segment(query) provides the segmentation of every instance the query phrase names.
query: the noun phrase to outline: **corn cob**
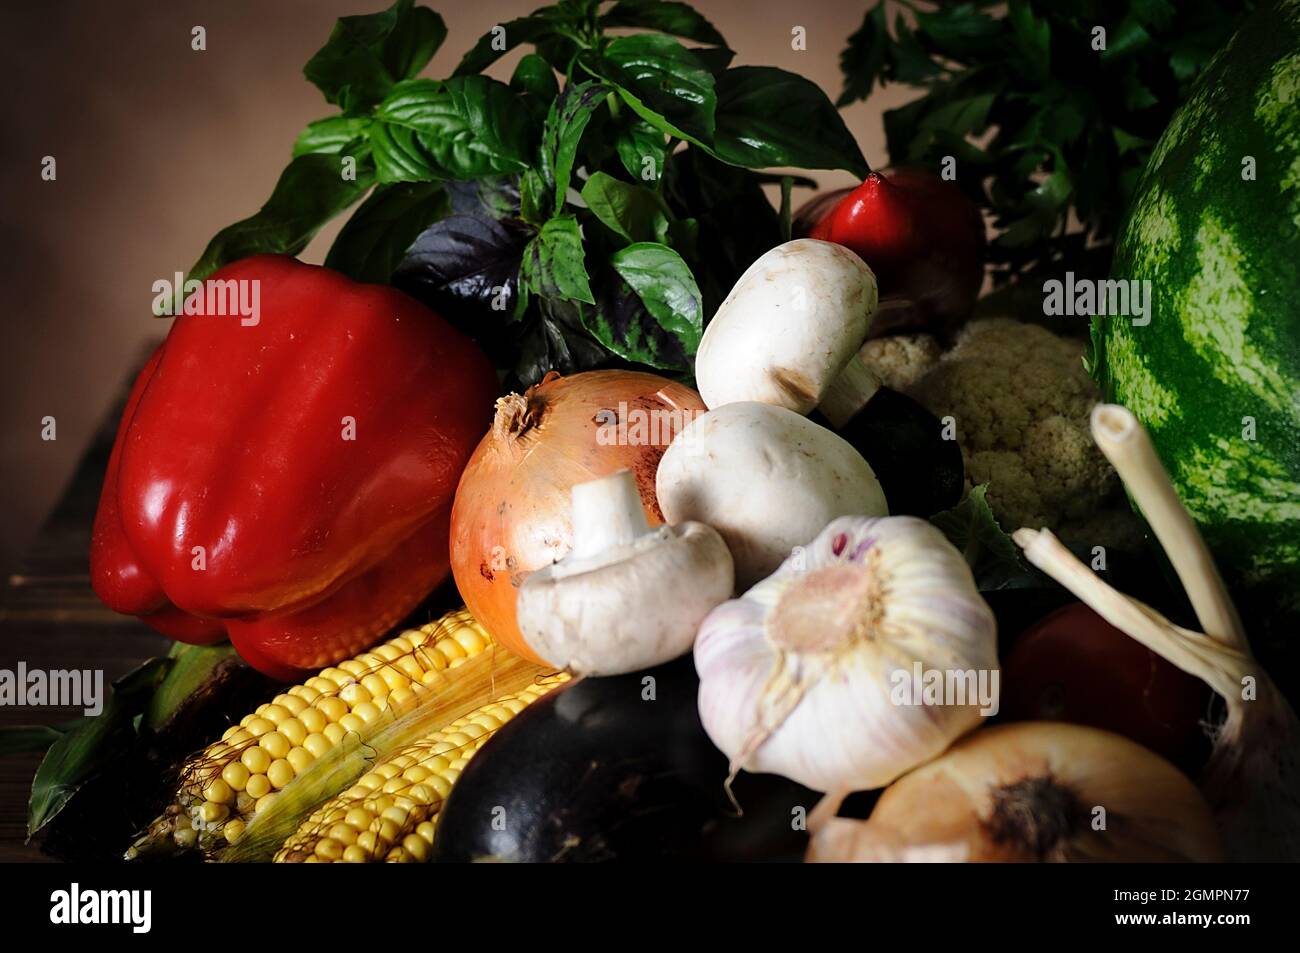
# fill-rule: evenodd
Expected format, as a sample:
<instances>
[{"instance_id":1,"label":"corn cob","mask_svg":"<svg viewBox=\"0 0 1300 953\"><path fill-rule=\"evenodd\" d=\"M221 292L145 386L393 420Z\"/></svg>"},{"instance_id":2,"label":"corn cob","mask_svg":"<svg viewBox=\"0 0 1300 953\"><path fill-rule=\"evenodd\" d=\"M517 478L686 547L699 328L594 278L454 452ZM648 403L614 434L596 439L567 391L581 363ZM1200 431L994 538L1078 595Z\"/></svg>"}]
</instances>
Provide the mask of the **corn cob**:
<instances>
[{"instance_id":1,"label":"corn cob","mask_svg":"<svg viewBox=\"0 0 1300 953\"><path fill-rule=\"evenodd\" d=\"M445 683L444 671L455 669L494 646L493 641L467 610L461 609L417 629L408 630L354 658L325 669L257 708L183 766L175 800L126 853L128 859L148 851L199 848L210 854L238 841L252 817L269 809L279 791L354 732L363 739L379 727L412 709L437 686Z\"/></svg>"},{"instance_id":2,"label":"corn cob","mask_svg":"<svg viewBox=\"0 0 1300 953\"><path fill-rule=\"evenodd\" d=\"M569 679L562 673L490 703L380 761L352 787L317 809L281 847L275 862L424 862L429 858L438 811L466 763L496 731L522 709Z\"/></svg>"}]
</instances>

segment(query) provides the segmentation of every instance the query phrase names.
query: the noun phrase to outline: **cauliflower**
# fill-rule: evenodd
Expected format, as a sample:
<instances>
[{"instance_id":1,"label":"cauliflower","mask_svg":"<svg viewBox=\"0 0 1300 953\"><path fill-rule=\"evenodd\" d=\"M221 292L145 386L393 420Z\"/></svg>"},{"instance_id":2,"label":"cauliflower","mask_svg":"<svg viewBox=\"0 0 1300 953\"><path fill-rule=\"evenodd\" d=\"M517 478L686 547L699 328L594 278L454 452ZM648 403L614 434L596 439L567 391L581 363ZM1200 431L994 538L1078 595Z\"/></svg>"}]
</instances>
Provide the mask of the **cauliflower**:
<instances>
[{"instance_id":1,"label":"cauliflower","mask_svg":"<svg viewBox=\"0 0 1300 953\"><path fill-rule=\"evenodd\" d=\"M989 319L970 323L946 353L927 335L875 339L865 344L860 355L886 385L912 396L939 417L952 416L962 448L968 485L989 484L988 500L1004 529L1049 527L1068 542L1132 547L1140 537L1139 525L1123 501L1118 476L1091 440L1088 415L1101 396L1082 365L1083 342L1058 336L1044 328L1005 319Z\"/></svg>"}]
</instances>

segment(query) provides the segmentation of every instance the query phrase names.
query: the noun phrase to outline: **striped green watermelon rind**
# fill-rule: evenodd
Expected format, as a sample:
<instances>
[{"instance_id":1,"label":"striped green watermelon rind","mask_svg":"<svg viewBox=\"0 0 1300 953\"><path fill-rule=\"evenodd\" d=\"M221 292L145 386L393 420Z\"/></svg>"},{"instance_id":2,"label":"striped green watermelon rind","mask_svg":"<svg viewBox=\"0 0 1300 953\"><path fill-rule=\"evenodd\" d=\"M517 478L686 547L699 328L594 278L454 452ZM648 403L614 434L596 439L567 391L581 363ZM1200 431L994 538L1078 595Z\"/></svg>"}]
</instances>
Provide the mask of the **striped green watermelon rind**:
<instances>
[{"instance_id":1,"label":"striped green watermelon rind","mask_svg":"<svg viewBox=\"0 0 1300 953\"><path fill-rule=\"evenodd\" d=\"M1156 146L1117 244L1111 277L1152 281L1149 325L1135 327L1126 316L1098 316L1093 320L1091 369L1106 398L1129 407L1146 426L1182 500L1199 524L1224 574L1243 589L1283 600L1289 609L1300 608L1300 0L1260 7L1207 67ZM1243 179L1246 157L1255 159L1255 180Z\"/></svg>"}]
</instances>

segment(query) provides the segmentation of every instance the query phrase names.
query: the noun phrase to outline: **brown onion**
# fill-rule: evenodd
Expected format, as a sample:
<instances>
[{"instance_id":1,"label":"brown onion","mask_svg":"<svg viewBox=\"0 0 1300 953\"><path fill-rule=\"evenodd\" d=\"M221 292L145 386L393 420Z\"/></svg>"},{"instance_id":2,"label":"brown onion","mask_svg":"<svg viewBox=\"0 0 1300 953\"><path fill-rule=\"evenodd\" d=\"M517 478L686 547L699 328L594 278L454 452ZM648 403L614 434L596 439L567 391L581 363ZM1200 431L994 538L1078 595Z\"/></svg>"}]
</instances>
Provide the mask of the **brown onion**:
<instances>
[{"instance_id":1,"label":"brown onion","mask_svg":"<svg viewBox=\"0 0 1300 953\"><path fill-rule=\"evenodd\" d=\"M1059 723L1033 722L997 726L974 731L939 758L911 772L886 789L866 822L824 816L838 806L834 800L818 807L808 825L814 833L807 857L808 861L1106 862L1220 861L1220 841L1210 810L1192 782L1166 761L1132 741L1097 729Z\"/></svg>"},{"instance_id":2,"label":"brown onion","mask_svg":"<svg viewBox=\"0 0 1300 953\"><path fill-rule=\"evenodd\" d=\"M474 453L461 478L451 516L451 560L455 581L467 607L487 630L508 649L530 660L541 661L527 646L516 624L517 589L530 572L561 559L571 549L570 492L573 485L629 468L634 475L651 526L665 522L655 496L655 477L660 457L677 432L706 409L699 395L688 387L649 373L612 370L585 372L564 378L553 371L523 395L511 394L498 400L495 422Z\"/></svg>"}]
</instances>

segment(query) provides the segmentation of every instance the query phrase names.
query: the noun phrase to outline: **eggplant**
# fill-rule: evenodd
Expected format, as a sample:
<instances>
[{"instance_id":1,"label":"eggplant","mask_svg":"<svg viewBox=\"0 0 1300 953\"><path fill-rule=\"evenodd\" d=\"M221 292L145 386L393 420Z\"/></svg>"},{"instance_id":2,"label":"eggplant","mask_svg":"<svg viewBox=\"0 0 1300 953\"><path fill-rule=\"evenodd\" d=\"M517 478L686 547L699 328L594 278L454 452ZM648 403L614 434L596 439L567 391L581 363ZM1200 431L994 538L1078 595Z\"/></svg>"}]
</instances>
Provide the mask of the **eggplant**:
<instances>
[{"instance_id":1,"label":"eggplant","mask_svg":"<svg viewBox=\"0 0 1300 953\"><path fill-rule=\"evenodd\" d=\"M870 465L885 495L890 515L906 515L928 518L957 504L964 488L964 464L959 443L943 438L943 426L939 419L915 400L881 385L851 419L836 428L820 411L810 412L810 419L836 432L853 446Z\"/></svg>"},{"instance_id":2,"label":"eggplant","mask_svg":"<svg viewBox=\"0 0 1300 953\"><path fill-rule=\"evenodd\" d=\"M442 810L431 857L434 862L583 862L668 860L714 862L801 860L808 841L802 822L822 795L775 775L739 775L732 788L744 815L737 815L726 794L727 758L713 746L702 728L697 709L698 681L690 655L663 666L623 676L578 679L531 705L499 730L467 765Z\"/></svg>"}]
</instances>

